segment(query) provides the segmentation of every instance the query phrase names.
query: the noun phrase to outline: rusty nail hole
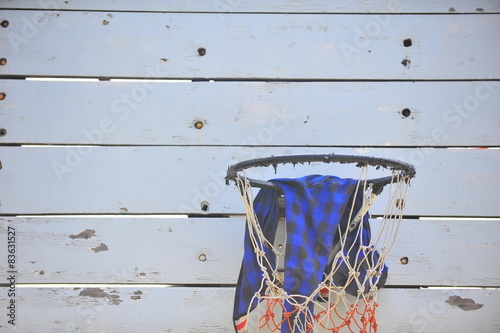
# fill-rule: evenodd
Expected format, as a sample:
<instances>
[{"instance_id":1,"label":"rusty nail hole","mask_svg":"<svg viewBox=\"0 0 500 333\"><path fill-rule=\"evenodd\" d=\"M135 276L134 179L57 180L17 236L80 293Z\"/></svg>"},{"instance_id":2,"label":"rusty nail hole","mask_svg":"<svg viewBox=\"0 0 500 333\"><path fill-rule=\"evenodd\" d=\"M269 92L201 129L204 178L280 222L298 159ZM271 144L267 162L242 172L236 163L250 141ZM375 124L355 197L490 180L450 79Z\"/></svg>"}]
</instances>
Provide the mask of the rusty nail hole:
<instances>
[{"instance_id":1,"label":"rusty nail hole","mask_svg":"<svg viewBox=\"0 0 500 333\"><path fill-rule=\"evenodd\" d=\"M410 116L411 114L411 110L407 108L403 109L401 113L402 113L402 115L406 118Z\"/></svg>"},{"instance_id":2,"label":"rusty nail hole","mask_svg":"<svg viewBox=\"0 0 500 333\"><path fill-rule=\"evenodd\" d=\"M408 47L412 46L412 40L409 38L408 38L404 40L403 43L404 47Z\"/></svg>"},{"instance_id":3,"label":"rusty nail hole","mask_svg":"<svg viewBox=\"0 0 500 333\"><path fill-rule=\"evenodd\" d=\"M205 262L207 259L206 255L204 254L200 254L198 258L200 261Z\"/></svg>"},{"instance_id":4,"label":"rusty nail hole","mask_svg":"<svg viewBox=\"0 0 500 333\"><path fill-rule=\"evenodd\" d=\"M198 53L201 57L202 56L206 55L206 49L202 47L198 48Z\"/></svg>"},{"instance_id":5,"label":"rusty nail hole","mask_svg":"<svg viewBox=\"0 0 500 333\"><path fill-rule=\"evenodd\" d=\"M201 121L197 121L194 125L196 129L200 129L203 128L203 123Z\"/></svg>"},{"instance_id":6,"label":"rusty nail hole","mask_svg":"<svg viewBox=\"0 0 500 333\"><path fill-rule=\"evenodd\" d=\"M201 210L205 212L207 212L209 208L209 203L207 201L203 201L201 204Z\"/></svg>"},{"instance_id":7,"label":"rusty nail hole","mask_svg":"<svg viewBox=\"0 0 500 333\"><path fill-rule=\"evenodd\" d=\"M0 24L3 28L7 28L9 25L9 21L7 20L3 20Z\"/></svg>"},{"instance_id":8,"label":"rusty nail hole","mask_svg":"<svg viewBox=\"0 0 500 333\"><path fill-rule=\"evenodd\" d=\"M5 129L1 128L0 131L0 137L2 137L6 135L7 133L7 131Z\"/></svg>"},{"instance_id":9,"label":"rusty nail hole","mask_svg":"<svg viewBox=\"0 0 500 333\"><path fill-rule=\"evenodd\" d=\"M0 58L0 64L1 66L5 66L7 63L7 59L5 58Z\"/></svg>"},{"instance_id":10,"label":"rusty nail hole","mask_svg":"<svg viewBox=\"0 0 500 333\"><path fill-rule=\"evenodd\" d=\"M4 93L0 93L0 100L4 100L6 98L6 94Z\"/></svg>"},{"instance_id":11,"label":"rusty nail hole","mask_svg":"<svg viewBox=\"0 0 500 333\"><path fill-rule=\"evenodd\" d=\"M402 257L400 260L401 264L405 265L408 264L408 257Z\"/></svg>"},{"instance_id":12,"label":"rusty nail hole","mask_svg":"<svg viewBox=\"0 0 500 333\"><path fill-rule=\"evenodd\" d=\"M401 63L405 68L409 69L411 64L411 60L407 58L403 59Z\"/></svg>"}]
</instances>

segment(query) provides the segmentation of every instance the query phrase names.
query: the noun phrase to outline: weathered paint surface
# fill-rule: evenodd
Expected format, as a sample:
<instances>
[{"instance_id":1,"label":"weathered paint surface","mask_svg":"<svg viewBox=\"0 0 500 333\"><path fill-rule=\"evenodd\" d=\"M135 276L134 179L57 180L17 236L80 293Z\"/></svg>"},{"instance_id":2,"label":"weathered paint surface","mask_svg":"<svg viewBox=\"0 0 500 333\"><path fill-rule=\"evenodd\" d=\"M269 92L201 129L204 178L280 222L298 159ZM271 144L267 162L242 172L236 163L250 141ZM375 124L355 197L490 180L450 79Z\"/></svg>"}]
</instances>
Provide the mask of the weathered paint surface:
<instances>
[{"instance_id":1,"label":"weathered paint surface","mask_svg":"<svg viewBox=\"0 0 500 333\"><path fill-rule=\"evenodd\" d=\"M472 146L495 146L500 144L500 114L497 110L500 103L500 83L495 81L453 82L290 82L286 83L268 82L129 82L38 82L19 80L0 80L0 91L8 91L8 96L0 105L0 122L8 134L0 137L0 142L8 144L52 144L137 145L253 145L266 146L289 145L331 146L335 145L358 146L412 146L429 147Z\"/></svg>"},{"instance_id":2,"label":"weathered paint surface","mask_svg":"<svg viewBox=\"0 0 500 333\"><path fill-rule=\"evenodd\" d=\"M278 154L328 153L361 154L400 159L415 165L417 173L405 202L406 213L396 247L387 260L390 270L389 287L380 293L377 315L381 332L499 332L498 240L500 209L499 147L500 4L497 0L369 1L344 2L321 0L218 1L94 0L0 1L0 107L0 237L4 240L16 229L16 263L10 267L6 255L0 255L0 278L12 284L0 291L0 308L5 309L15 299L18 332L234 332L231 320L234 285L242 258L243 209L233 187L223 185L227 165L247 159ZM352 167L314 164L303 166L251 170L251 177L262 179L318 173L357 178L360 171ZM101 82L25 82L24 77L100 78ZM197 217L168 219L159 214L184 213ZM384 212L382 196L371 210L375 215ZM0 329L10 328L1 316ZM133 82L116 82L115 78L128 78ZM181 83L155 79L184 79ZM15 287L16 299L7 294Z\"/></svg>"},{"instance_id":3,"label":"weathered paint surface","mask_svg":"<svg viewBox=\"0 0 500 333\"><path fill-rule=\"evenodd\" d=\"M52 147L41 147L0 147L3 167L0 173L4 186L0 187L0 213L11 214L126 213L131 214L142 213L240 214L244 212L240 199L235 192L234 185L226 186L224 180L228 165L246 159L270 155L316 153L360 154L399 159L415 164L418 173L412 182L404 212L409 215L426 216L500 216L500 208L497 204L500 191L500 177L497 171L500 151L496 149L417 149L365 148L255 147ZM309 165L280 166L276 175L272 167L251 169L248 173L249 177L265 180L280 177L290 177L308 174L332 174L342 177L359 177L359 169L352 166L317 163ZM383 196L376 200L372 208L372 214L384 214L386 201ZM382 170L370 170L370 177L391 174Z\"/></svg>"},{"instance_id":4,"label":"weathered paint surface","mask_svg":"<svg viewBox=\"0 0 500 333\"><path fill-rule=\"evenodd\" d=\"M205 12L210 13L214 12L225 13L237 12L260 13L376 13L385 14L390 13L394 14L401 13L448 13L452 14L465 13L472 13L479 14L500 12L500 4L494 0L484 0L471 2L466 0L436 0L423 2L407 0L374 0L362 2L349 1L340 3L336 1L322 0L304 0L300 1L278 0L269 0L264 3L248 0L218 0L209 2L202 0L192 0L188 2L179 0L160 1L156 0L143 0L139 2L131 0L114 1L110 0L78 0L66 1L60 0L50 1L26 0L20 1L0 0L0 8L33 9L70 10L144 11L175 12Z\"/></svg>"},{"instance_id":5,"label":"weathered paint surface","mask_svg":"<svg viewBox=\"0 0 500 333\"><path fill-rule=\"evenodd\" d=\"M244 218L208 218L96 217L55 217L49 218L39 217L0 219L0 225L15 225L18 236L17 283L146 283L182 285L191 284L233 285L237 281L243 253ZM495 287L500 285L500 262L495 258L500 248L497 236L500 232L500 220L477 221L473 220L426 220L404 219L401 224L397 242L387 261L390 271L387 285L392 286L439 286L446 285ZM93 237L68 238L73 232L89 227L94 231ZM8 278L6 257L0 257L0 281ZM372 224L374 234L379 230L379 220L373 219ZM1 228L0 239L7 237L6 228ZM474 260L464 260L464 258L477 258Z\"/></svg>"},{"instance_id":6,"label":"weathered paint surface","mask_svg":"<svg viewBox=\"0 0 500 333\"><path fill-rule=\"evenodd\" d=\"M500 78L500 66L494 66L500 52L500 15L389 15L379 18L368 15L338 15L226 14L223 18L218 14L182 13L151 13L52 11L36 16L32 35L25 36L22 22L32 19L33 11L8 11L9 22L21 22L0 30L0 39L9 41L2 54L7 64L0 69L0 75L24 77L28 76L124 78L218 79L291 80L475 80ZM404 46L407 39L412 39L412 46Z\"/></svg>"},{"instance_id":7,"label":"weathered paint surface","mask_svg":"<svg viewBox=\"0 0 500 333\"><path fill-rule=\"evenodd\" d=\"M225 287L215 288L203 288L151 286L135 286L125 287L115 286L90 288L75 286L75 288L19 288L18 304L22 307L16 329L25 332L71 332L75 331L90 332L138 332L175 332L179 333L192 332L234 332L231 315L233 305L234 289ZM376 309L380 332L437 332L450 331L459 333L496 331L500 324L497 314L500 303L500 295L498 290L452 290L412 289L382 289L379 296L380 306ZM464 311L446 302L454 296L472 300L484 306L476 310ZM0 290L0 301L2 305L6 298L5 290Z\"/></svg>"}]
</instances>

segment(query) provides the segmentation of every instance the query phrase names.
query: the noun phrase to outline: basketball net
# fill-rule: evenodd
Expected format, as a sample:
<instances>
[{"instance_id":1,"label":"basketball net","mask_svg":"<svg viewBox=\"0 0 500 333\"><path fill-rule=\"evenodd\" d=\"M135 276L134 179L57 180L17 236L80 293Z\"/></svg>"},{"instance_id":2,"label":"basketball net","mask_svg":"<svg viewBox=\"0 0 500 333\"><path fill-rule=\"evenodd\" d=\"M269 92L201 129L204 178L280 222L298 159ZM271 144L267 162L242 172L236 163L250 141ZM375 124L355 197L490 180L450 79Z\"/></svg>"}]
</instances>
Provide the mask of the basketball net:
<instances>
[{"instance_id":1,"label":"basketball net","mask_svg":"<svg viewBox=\"0 0 500 333\"><path fill-rule=\"evenodd\" d=\"M252 189L244 171L242 177L236 177L236 184L246 212L248 233L262 273L261 289L253 296L251 304L258 303L257 307L249 309L241 324L236 324L237 332L279 332L286 325L285 331L294 332L358 332L362 333L377 332L376 310L379 304L377 300L378 290L377 286L384 267L384 262L395 243L402 216L409 180L399 171L392 171L392 180L379 196L388 198L383 217L372 220L379 223L378 231L372 233L370 242L363 245L361 240L364 226L363 219L366 213L371 220L370 207L377 196L372 192L372 188L368 182L368 167L363 165L357 185L356 191L363 191L363 202L360 211L354 211L354 199L350 208L349 222L342 231L339 224L337 232L339 241L330 255L331 265L324 274L324 278L311 295L289 295L283 288L284 282L283 269L279 267L285 253L286 240L281 244L273 244L265 238L253 207L253 196ZM348 279L341 284L335 277L341 266L348 269ZM346 241L348 235L354 233L359 245L354 246ZM266 257L264 249L273 251L277 259L273 263ZM345 292L348 285L357 286L357 295L351 295ZM359 274L362 266L367 274ZM377 251L379 255L372 255Z\"/></svg>"}]
</instances>

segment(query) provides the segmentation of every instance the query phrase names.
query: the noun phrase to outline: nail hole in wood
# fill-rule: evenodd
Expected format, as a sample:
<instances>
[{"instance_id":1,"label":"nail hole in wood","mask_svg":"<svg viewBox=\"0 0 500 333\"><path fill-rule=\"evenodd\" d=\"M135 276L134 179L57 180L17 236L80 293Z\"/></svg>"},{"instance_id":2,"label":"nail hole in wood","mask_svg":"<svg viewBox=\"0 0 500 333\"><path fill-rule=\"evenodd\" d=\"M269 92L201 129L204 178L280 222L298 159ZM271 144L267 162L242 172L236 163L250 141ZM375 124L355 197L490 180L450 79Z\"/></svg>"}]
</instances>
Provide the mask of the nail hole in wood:
<instances>
[{"instance_id":1,"label":"nail hole in wood","mask_svg":"<svg viewBox=\"0 0 500 333\"><path fill-rule=\"evenodd\" d=\"M200 261L205 262L207 259L206 255L204 254L200 254L198 258Z\"/></svg>"},{"instance_id":2,"label":"nail hole in wood","mask_svg":"<svg viewBox=\"0 0 500 333\"><path fill-rule=\"evenodd\" d=\"M401 63L405 68L410 69L411 65L411 60L407 58L403 59Z\"/></svg>"},{"instance_id":3,"label":"nail hole in wood","mask_svg":"<svg viewBox=\"0 0 500 333\"><path fill-rule=\"evenodd\" d=\"M1 66L5 66L7 63L7 59L5 58L0 58L0 64Z\"/></svg>"},{"instance_id":4,"label":"nail hole in wood","mask_svg":"<svg viewBox=\"0 0 500 333\"><path fill-rule=\"evenodd\" d=\"M412 40L409 38L408 38L404 40L403 43L404 47L408 47L412 46Z\"/></svg>"},{"instance_id":5,"label":"nail hole in wood","mask_svg":"<svg viewBox=\"0 0 500 333\"><path fill-rule=\"evenodd\" d=\"M6 94L4 93L0 93L0 100L4 100L6 98Z\"/></svg>"},{"instance_id":6,"label":"nail hole in wood","mask_svg":"<svg viewBox=\"0 0 500 333\"><path fill-rule=\"evenodd\" d=\"M207 212L209 208L209 203L207 201L203 201L201 204L201 210L205 212Z\"/></svg>"},{"instance_id":7,"label":"nail hole in wood","mask_svg":"<svg viewBox=\"0 0 500 333\"><path fill-rule=\"evenodd\" d=\"M198 48L198 53L201 57L202 56L206 55L206 49L202 47Z\"/></svg>"},{"instance_id":8,"label":"nail hole in wood","mask_svg":"<svg viewBox=\"0 0 500 333\"><path fill-rule=\"evenodd\" d=\"M0 131L0 137L2 137L6 135L7 133L6 129L1 128Z\"/></svg>"},{"instance_id":9,"label":"nail hole in wood","mask_svg":"<svg viewBox=\"0 0 500 333\"><path fill-rule=\"evenodd\" d=\"M400 260L401 264L405 265L408 264L408 257L402 257Z\"/></svg>"},{"instance_id":10,"label":"nail hole in wood","mask_svg":"<svg viewBox=\"0 0 500 333\"><path fill-rule=\"evenodd\" d=\"M203 128L203 123L200 121L199 121L194 124L194 125L196 129L200 129Z\"/></svg>"},{"instance_id":11,"label":"nail hole in wood","mask_svg":"<svg viewBox=\"0 0 500 333\"><path fill-rule=\"evenodd\" d=\"M9 25L9 21L7 20L3 20L0 24L3 28L7 28Z\"/></svg>"},{"instance_id":12,"label":"nail hole in wood","mask_svg":"<svg viewBox=\"0 0 500 333\"><path fill-rule=\"evenodd\" d=\"M407 108L406 108L401 111L402 115L406 118L410 116L411 114L411 110Z\"/></svg>"}]
</instances>

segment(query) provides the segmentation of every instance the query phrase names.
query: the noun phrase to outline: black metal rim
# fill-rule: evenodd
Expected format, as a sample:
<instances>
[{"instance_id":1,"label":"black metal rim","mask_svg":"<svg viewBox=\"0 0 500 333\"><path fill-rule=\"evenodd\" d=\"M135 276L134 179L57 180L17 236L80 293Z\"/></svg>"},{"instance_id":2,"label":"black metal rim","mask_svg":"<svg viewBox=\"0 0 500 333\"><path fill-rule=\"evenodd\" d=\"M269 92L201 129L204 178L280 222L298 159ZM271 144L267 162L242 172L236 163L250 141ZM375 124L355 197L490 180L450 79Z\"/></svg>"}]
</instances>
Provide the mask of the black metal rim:
<instances>
[{"instance_id":1,"label":"black metal rim","mask_svg":"<svg viewBox=\"0 0 500 333\"><path fill-rule=\"evenodd\" d=\"M229 166L227 171L226 180L227 186L231 180L235 181L237 177L241 177L238 172L249 168L258 167L265 167L272 166L276 169L278 164L300 164L313 162L336 163L355 163L359 168L366 165L381 168L402 171L402 178L408 180L414 177L416 173L414 166L410 164L396 160L369 156L365 156L328 154L304 154L300 155L279 155L260 158L243 161ZM392 182L394 177L388 175L387 177L377 178L368 180L368 184L373 184L373 193L377 194L381 192L384 186ZM281 190L277 185L271 182L255 179L247 178L251 186L262 188L272 188L277 190Z\"/></svg>"}]
</instances>

